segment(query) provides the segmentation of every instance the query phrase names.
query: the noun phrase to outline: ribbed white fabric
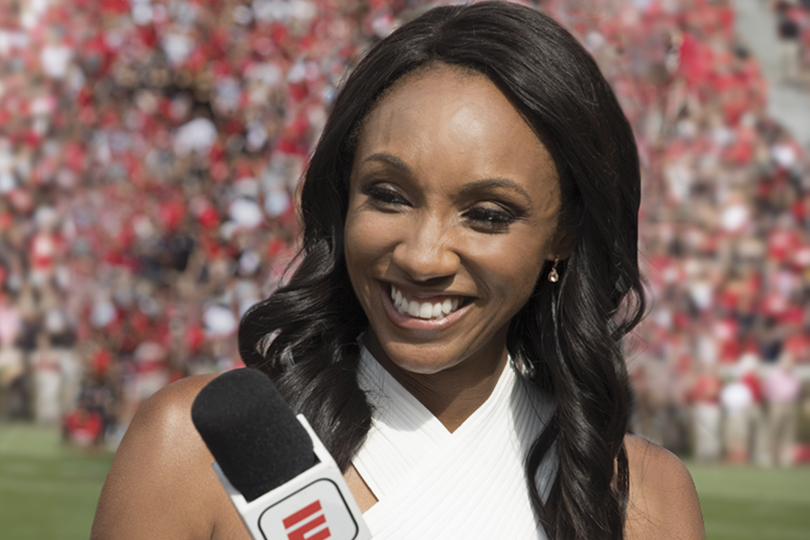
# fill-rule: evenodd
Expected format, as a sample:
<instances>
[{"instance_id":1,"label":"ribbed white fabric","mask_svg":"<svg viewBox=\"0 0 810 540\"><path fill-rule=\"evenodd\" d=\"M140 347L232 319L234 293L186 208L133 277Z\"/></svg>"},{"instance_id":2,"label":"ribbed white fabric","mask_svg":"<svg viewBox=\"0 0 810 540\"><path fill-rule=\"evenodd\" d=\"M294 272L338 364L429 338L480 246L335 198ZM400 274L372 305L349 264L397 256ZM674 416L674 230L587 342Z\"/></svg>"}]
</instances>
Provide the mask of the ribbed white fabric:
<instances>
[{"instance_id":1,"label":"ribbed white fabric","mask_svg":"<svg viewBox=\"0 0 810 540\"><path fill-rule=\"evenodd\" d=\"M364 347L360 363L358 381L374 409L371 430L352 463L379 501L363 515L375 540L436 539L546 539L545 535L535 520L529 499L524 470L525 455L554 410L550 400L516 373L510 362L487 401L452 433L382 367ZM538 472L536 479L541 494L547 494L556 470L556 455L552 450Z\"/></svg>"}]
</instances>

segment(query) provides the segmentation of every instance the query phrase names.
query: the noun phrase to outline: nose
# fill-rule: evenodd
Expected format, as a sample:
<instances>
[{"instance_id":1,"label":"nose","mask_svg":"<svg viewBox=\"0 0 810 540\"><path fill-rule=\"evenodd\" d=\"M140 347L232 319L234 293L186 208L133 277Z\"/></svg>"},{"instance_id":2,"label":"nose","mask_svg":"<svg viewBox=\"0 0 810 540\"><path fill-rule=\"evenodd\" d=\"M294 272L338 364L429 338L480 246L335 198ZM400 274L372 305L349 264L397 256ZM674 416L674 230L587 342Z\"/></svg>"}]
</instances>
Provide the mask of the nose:
<instances>
[{"instance_id":1,"label":"nose","mask_svg":"<svg viewBox=\"0 0 810 540\"><path fill-rule=\"evenodd\" d=\"M426 216L415 220L412 227L404 232L393 253L393 263L407 274L408 278L417 282L429 281L453 276L458 270L461 260L457 250L457 242L453 228L440 219L434 217Z\"/></svg>"}]
</instances>

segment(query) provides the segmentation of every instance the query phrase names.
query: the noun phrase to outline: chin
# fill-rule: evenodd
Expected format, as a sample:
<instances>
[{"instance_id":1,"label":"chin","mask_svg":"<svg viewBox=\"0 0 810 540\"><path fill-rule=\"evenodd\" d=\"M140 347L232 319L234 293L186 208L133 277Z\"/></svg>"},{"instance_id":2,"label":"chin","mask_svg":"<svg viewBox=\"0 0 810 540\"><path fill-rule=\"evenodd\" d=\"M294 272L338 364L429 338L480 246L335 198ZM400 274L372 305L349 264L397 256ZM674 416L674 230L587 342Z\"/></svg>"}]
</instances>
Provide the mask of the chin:
<instances>
[{"instance_id":1,"label":"chin","mask_svg":"<svg viewBox=\"0 0 810 540\"><path fill-rule=\"evenodd\" d=\"M444 370L451 366L430 364L418 361L410 362L407 361L403 362L391 361L400 369L409 373L420 375L433 375Z\"/></svg>"},{"instance_id":2,"label":"chin","mask_svg":"<svg viewBox=\"0 0 810 540\"><path fill-rule=\"evenodd\" d=\"M383 358L379 358L378 354L374 355L382 362L389 362L401 370L409 373L421 375L432 375L453 367L460 363L458 355L439 350L429 344L412 344L391 343L380 347L383 351Z\"/></svg>"}]
</instances>

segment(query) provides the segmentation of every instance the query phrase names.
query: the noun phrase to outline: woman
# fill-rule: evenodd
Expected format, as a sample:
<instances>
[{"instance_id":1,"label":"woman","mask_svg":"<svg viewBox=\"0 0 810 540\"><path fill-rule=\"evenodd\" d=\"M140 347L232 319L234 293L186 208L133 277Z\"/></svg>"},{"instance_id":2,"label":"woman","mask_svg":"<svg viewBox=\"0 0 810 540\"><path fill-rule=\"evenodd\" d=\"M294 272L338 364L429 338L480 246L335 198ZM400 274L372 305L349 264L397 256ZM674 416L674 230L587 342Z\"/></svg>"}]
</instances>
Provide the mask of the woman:
<instances>
[{"instance_id":1,"label":"woman","mask_svg":"<svg viewBox=\"0 0 810 540\"><path fill-rule=\"evenodd\" d=\"M593 60L565 30L534 10L507 3L488 2L433 9L377 44L346 80L308 167L300 200L305 229L301 263L288 285L248 312L240 327L240 350L246 363L266 371L295 410L305 414L341 468L376 538L703 538L702 521L693 484L684 466L670 453L626 434L630 405L621 338L638 322L644 310L636 256L639 169L632 131ZM212 460L190 422L188 409L207 378L190 378L164 389L142 407L123 441L101 496L93 538L241 538L247 535L209 466ZM458 535L447 532L447 522L473 529ZM494 479L474 480L491 469L499 471ZM498 514L503 503L511 514Z\"/></svg>"}]
</instances>

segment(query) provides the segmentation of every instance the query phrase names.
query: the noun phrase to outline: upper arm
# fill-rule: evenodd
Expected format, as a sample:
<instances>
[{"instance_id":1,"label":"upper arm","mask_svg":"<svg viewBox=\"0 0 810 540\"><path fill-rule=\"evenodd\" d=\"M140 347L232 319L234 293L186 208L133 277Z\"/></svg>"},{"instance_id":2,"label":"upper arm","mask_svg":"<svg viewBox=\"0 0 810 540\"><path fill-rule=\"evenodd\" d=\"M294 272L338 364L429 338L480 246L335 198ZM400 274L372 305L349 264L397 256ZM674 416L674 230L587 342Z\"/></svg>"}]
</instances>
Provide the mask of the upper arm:
<instances>
[{"instance_id":1,"label":"upper arm","mask_svg":"<svg viewBox=\"0 0 810 540\"><path fill-rule=\"evenodd\" d=\"M625 441L628 457L630 477L630 493L627 516L626 534L627 540L646 539L700 540L705 538L702 515L695 486L690 474L684 464L670 452L637 436L626 436Z\"/></svg>"},{"instance_id":2,"label":"upper arm","mask_svg":"<svg viewBox=\"0 0 810 540\"><path fill-rule=\"evenodd\" d=\"M210 377L196 377L180 381L163 389L146 401L139 409L119 447L101 493L91 535L94 540L111 539L154 539L211 538L218 510L227 499L211 467L213 459L192 424L189 410L194 398Z\"/></svg>"}]
</instances>

